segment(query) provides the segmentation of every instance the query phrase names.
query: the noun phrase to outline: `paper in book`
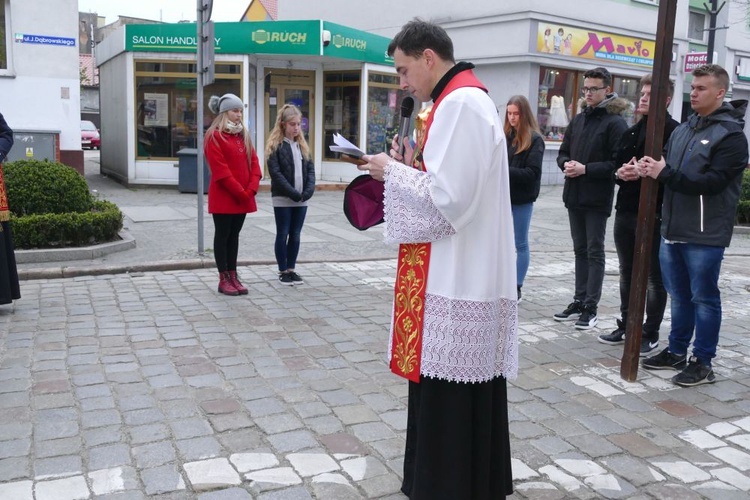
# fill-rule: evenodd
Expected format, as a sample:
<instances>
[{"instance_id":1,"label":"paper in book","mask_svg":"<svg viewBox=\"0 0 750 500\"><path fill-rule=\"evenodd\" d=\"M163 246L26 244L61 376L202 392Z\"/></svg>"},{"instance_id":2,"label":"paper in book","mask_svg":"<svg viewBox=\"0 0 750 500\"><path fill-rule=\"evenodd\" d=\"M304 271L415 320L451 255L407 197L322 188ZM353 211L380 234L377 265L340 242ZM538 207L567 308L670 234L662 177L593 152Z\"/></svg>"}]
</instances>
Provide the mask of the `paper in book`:
<instances>
[{"instance_id":1,"label":"paper in book","mask_svg":"<svg viewBox=\"0 0 750 500\"><path fill-rule=\"evenodd\" d=\"M332 151L336 152L358 159L362 157L365 153L345 138L336 132L333 137L334 145L330 145L329 148Z\"/></svg>"}]
</instances>

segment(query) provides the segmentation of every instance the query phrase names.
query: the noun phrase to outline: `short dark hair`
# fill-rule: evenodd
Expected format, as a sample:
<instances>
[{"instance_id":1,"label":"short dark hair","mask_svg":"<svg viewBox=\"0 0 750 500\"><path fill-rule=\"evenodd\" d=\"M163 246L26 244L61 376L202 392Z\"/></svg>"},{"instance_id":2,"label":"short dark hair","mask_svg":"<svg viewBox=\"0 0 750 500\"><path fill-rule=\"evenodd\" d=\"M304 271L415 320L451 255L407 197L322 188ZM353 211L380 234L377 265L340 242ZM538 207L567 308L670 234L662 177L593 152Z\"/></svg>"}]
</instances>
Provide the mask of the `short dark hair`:
<instances>
[{"instance_id":1,"label":"short dark hair","mask_svg":"<svg viewBox=\"0 0 750 500\"><path fill-rule=\"evenodd\" d=\"M718 82L720 87L728 91L729 89L729 76L726 70L718 64L707 64L695 68L692 72L692 77L709 76L713 76Z\"/></svg>"},{"instance_id":2,"label":"short dark hair","mask_svg":"<svg viewBox=\"0 0 750 500\"><path fill-rule=\"evenodd\" d=\"M648 73L640 78L639 84L640 88L646 85L652 85L653 81L653 77L651 73ZM668 81L668 95L671 99L674 96L675 84L674 80L670 78Z\"/></svg>"},{"instance_id":3,"label":"short dark hair","mask_svg":"<svg viewBox=\"0 0 750 500\"><path fill-rule=\"evenodd\" d=\"M405 55L417 58L421 57L424 50L429 49L433 50L441 59L455 63L452 41L445 30L436 24L425 21L419 18L415 18L404 25L399 33L393 38L388 47L387 51L389 56L393 56L396 49L400 49Z\"/></svg>"},{"instance_id":4,"label":"short dark hair","mask_svg":"<svg viewBox=\"0 0 750 500\"><path fill-rule=\"evenodd\" d=\"M591 78L602 79L604 86L610 86L612 81L612 77L610 73L606 68L600 67L596 67L596 68L589 70L584 73L584 78Z\"/></svg>"}]
</instances>

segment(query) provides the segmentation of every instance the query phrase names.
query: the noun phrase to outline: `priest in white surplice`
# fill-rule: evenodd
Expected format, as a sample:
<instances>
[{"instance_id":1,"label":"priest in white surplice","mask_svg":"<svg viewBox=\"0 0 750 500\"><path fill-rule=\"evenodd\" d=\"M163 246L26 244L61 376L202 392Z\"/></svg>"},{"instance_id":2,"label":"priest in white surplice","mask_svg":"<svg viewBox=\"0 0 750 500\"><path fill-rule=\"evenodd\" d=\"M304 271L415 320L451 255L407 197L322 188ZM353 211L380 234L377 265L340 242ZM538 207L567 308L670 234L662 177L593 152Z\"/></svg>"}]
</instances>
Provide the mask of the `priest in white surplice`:
<instances>
[{"instance_id":1,"label":"priest in white surplice","mask_svg":"<svg viewBox=\"0 0 750 500\"><path fill-rule=\"evenodd\" d=\"M363 157L369 164L358 167L385 183L385 240L400 244L389 349L391 370L409 380L409 405L402 491L411 499L490 500L513 493L508 426L506 380L515 378L518 370L517 307L514 236L509 192L507 151L502 123L484 85L473 75L473 64L454 61L452 41L441 27L419 19L407 23L392 41L387 51L393 56L401 86L423 102L433 101L431 111L418 132L416 150L407 149L403 158L396 152Z\"/></svg>"}]
</instances>

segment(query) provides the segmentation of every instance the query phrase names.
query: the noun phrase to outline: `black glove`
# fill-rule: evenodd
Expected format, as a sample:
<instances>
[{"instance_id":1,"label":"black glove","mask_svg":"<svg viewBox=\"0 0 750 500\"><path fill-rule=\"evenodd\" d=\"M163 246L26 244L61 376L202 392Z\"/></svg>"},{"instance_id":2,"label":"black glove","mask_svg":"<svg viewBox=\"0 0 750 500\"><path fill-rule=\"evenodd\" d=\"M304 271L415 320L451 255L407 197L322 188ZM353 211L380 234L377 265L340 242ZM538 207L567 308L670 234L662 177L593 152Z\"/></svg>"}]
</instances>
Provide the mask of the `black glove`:
<instances>
[{"instance_id":1,"label":"black glove","mask_svg":"<svg viewBox=\"0 0 750 500\"><path fill-rule=\"evenodd\" d=\"M295 191L295 193L289 197L295 202L301 202L303 198L301 193Z\"/></svg>"}]
</instances>

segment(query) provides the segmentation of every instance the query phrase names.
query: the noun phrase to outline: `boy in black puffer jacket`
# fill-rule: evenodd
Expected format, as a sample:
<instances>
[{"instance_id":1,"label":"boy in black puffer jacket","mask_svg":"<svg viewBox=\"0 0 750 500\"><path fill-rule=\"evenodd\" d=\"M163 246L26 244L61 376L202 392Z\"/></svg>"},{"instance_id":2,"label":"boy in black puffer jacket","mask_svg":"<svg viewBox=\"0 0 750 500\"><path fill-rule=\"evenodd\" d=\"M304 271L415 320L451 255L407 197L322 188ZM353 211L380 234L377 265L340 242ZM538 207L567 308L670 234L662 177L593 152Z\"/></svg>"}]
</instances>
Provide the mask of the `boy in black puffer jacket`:
<instances>
[{"instance_id":1,"label":"boy in black puffer jacket","mask_svg":"<svg viewBox=\"0 0 750 500\"><path fill-rule=\"evenodd\" d=\"M599 67L585 72L583 93L587 106L574 117L567 129L557 159L558 166L565 174L563 200L568 211L575 256L575 291L572 303L563 311L552 316L558 321L576 320L575 327L581 330L591 329L598 323L597 310L603 284L605 263L604 242L607 219L611 213L614 189L614 175L617 150L621 137L628 125L619 114L629 108L629 103L611 91L611 74L604 68Z\"/></svg>"}]
</instances>

